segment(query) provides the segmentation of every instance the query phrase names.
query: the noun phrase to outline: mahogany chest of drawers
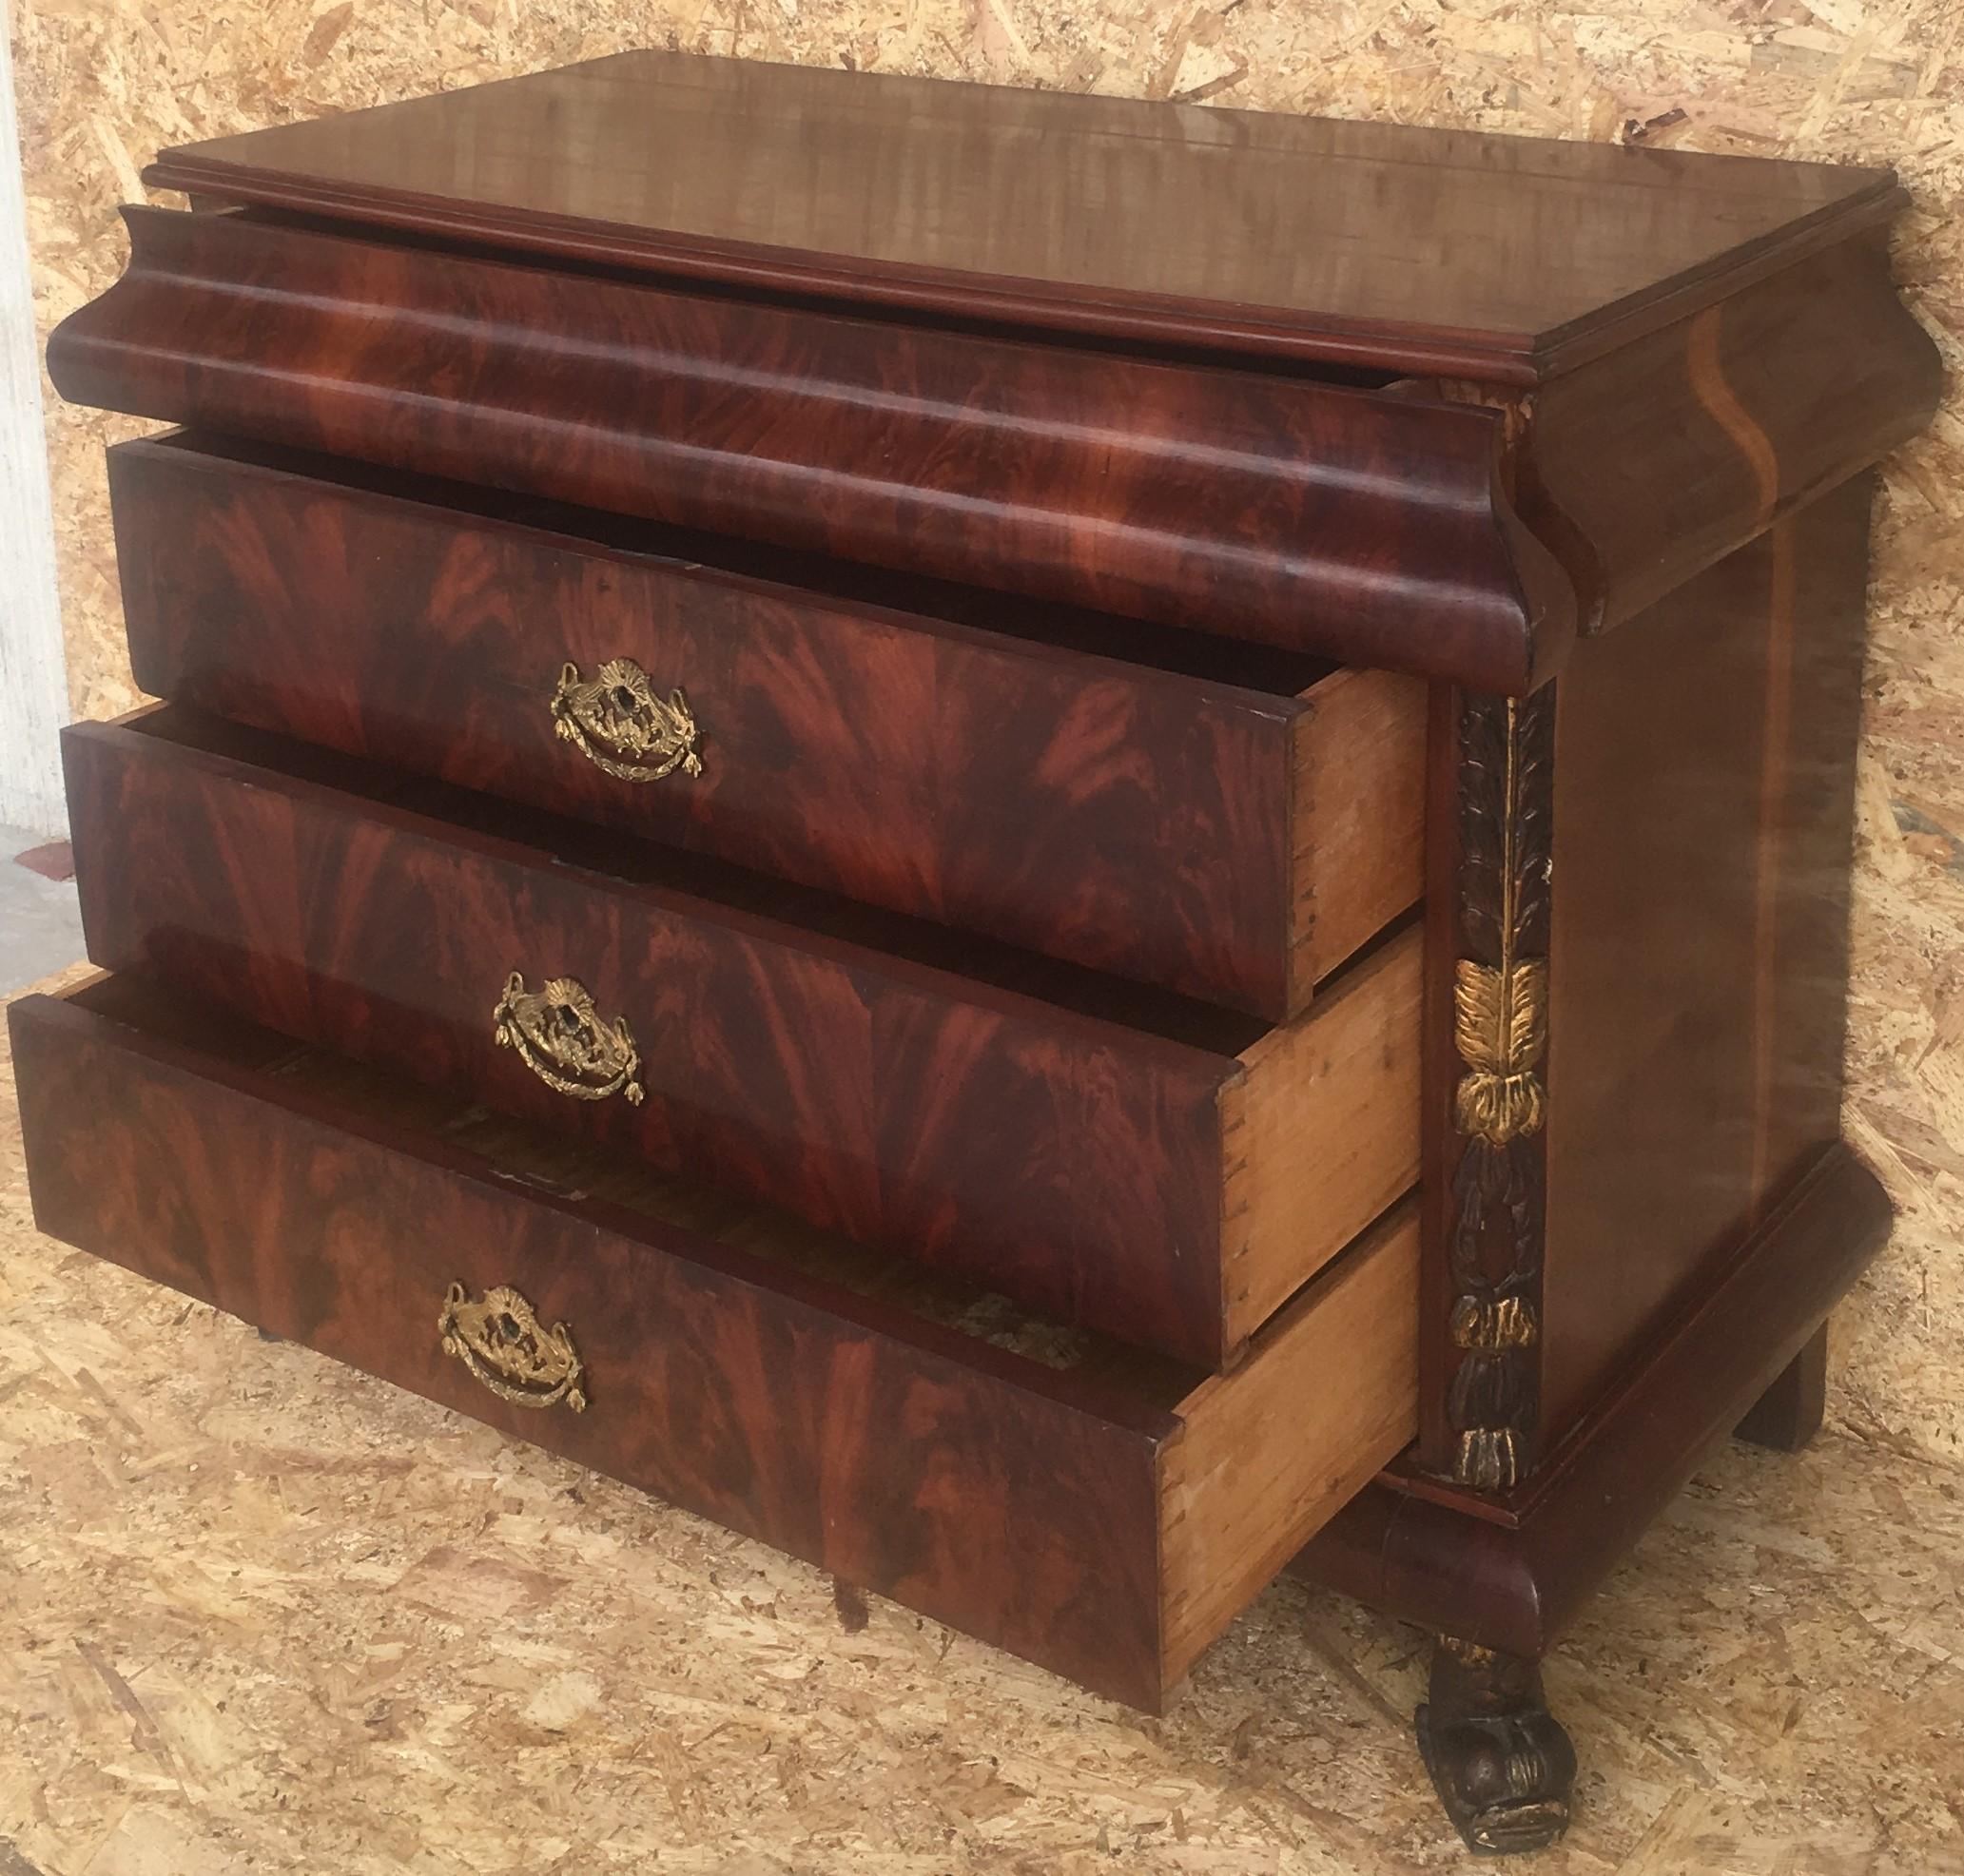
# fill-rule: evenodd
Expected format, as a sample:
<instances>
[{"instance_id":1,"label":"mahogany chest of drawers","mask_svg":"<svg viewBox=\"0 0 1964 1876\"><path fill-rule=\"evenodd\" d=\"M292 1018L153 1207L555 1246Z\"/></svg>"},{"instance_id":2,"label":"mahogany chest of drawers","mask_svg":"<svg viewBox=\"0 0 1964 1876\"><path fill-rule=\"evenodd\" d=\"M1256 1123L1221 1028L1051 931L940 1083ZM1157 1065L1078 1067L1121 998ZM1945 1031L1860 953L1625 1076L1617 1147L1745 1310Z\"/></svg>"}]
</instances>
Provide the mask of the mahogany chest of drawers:
<instances>
[{"instance_id":1,"label":"mahogany chest of drawers","mask_svg":"<svg viewBox=\"0 0 1964 1876\"><path fill-rule=\"evenodd\" d=\"M1838 1136L1852 799L1872 464L1931 414L1936 359L1889 283L1886 173L1293 120L647 54L164 153L147 178L195 209L131 208L129 271L49 345L64 395L182 427L109 453L132 667L160 705L66 740L74 846L94 981L11 1011L35 1213L45 1230L751 1534L1121 1700L1156 1709L1237 1612L1291 1561L1440 1635L1419 1741L1450 1816L1475 1848L1526 1848L1564 1827L1575 1763L1535 1666L1585 1595L1720 1436L1798 1444L1818 1418L1827 1311L1886 1235L1887 1204Z\"/></svg>"}]
</instances>

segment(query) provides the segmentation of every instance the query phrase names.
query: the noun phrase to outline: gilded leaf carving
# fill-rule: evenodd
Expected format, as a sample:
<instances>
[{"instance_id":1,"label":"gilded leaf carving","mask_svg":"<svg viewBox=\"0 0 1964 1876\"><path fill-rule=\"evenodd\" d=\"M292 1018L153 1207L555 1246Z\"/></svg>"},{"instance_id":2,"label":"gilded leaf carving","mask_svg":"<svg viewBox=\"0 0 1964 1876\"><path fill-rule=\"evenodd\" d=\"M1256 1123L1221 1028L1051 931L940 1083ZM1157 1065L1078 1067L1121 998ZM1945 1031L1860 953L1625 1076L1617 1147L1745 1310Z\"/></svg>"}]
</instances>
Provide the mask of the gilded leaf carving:
<instances>
[{"instance_id":1,"label":"gilded leaf carving","mask_svg":"<svg viewBox=\"0 0 1964 1876\"><path fill-rule=\"evenodd\" d=\"M1537 1071L1546 1039L1547 967L1544 959L1511 962L1505 969L1461 958L1455 969L1455 1045L1468 1071L1459 1082L1455 1113L1461 1130L1499 1144L1540 1129L1544 1116L1544 1096Z\"/></svg>"},{"instance_id":2,"label":"gilded leaf carving","mask_svg":"<svg viewBox=\"0 0 1964 1876\"><path fill-rule=\"evenodd\" d=\"M1461 1072L1453 1093L1453 1119L1465 1141L1452 1185L1453 1209L1449 1244L1457 1294L1448 1332L1460 1356L1447 1390L1447 1419L1458 1437L1451 1473L1458 1482L1490 1492L1514 1488L1531 1460L1538 1411L1543 1177L1540 1151L1528 1142L1545 1128L1546 1099L1542 1072L1547 1047L1552 859L1552 694L1546 689L1528 699L1467 697L1460 713L1459 916L1463 949L1454 968L1453 1038Z\"/></svg>"},{"instance_id":3,"label":"gilded leaf carving","mask_svg":"<svg viewBox=\"0 0 1964 1876\"><path fill-rule=\"evenodd\" d=\"M1464 1350L1492 1353L1532 1346L1539 1338L1538 1317L1532 1306L1521 1298L1511 1296L1491 1300L1464 1295L1455 1305L1451 1326L1453 1344Z\"/></svg>"},{"instance_id":4,"label":"gilded leaf carving","mask_svg":"<svg viewBox=\"0 0 1964 1876\"><path fill-rule=\"evenodd\" d=\"M1520 1474L1517 1436L1512 1428L1474 1428L1462 1433L1454 1471L1460 1481L1482 1490L1506 1490L1517 1483Z\"/></svg>"}]
</instances>

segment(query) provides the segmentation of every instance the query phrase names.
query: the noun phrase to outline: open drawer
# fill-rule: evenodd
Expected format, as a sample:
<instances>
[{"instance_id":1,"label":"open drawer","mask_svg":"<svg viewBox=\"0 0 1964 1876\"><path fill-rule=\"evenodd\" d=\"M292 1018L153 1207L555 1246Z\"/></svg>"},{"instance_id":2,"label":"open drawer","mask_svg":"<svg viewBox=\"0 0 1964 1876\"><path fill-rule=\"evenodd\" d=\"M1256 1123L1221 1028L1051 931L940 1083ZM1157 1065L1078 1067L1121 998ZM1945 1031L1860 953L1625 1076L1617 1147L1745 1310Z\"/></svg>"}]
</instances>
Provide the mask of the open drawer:
<instances>
[{"instance_id":1,"label":"open drawer","mask_svg":"<svg viewBox=\"0 0 1964 1876\"><path fill-rule=\"evenodd\" d=\"M1420 933L1409 924L1349 967L1293 1022L1274 1028L1242 1016L176 707L63 735L77 877L89 957L107 969L146 968L185 993L280 1031L716 1185L1014 1296L1028 1307L1208 1366L1227 1366L1262 1323L1418 1177Z\"/></svg>"},{"instance_id":2,"label":"open drawer","mask_svg":"<svg viewBox=\"0 0 1964 1876\"><path fill-rule=\"evenodd\" d=\"M108 463L132 667L144 691L301 738L1279 1020L1307 1005L1313 986L1420 897L1426 688L1418 680L1035 602L291 452L176 436L117 445Z\"/></svg>"},{"instance_id":3,"label":"open drawer","mask_svg":"<svg viewBox=\"0 0 1964 1876\"><path fill-rule=\"evenodd\" d=\"M1115 1697L1155 1711L1205 1646L1414 1430L1416 1231L1411 1201L1377 1222L1265 1329L1233 1375L1213 1377L1040 1323L766 1212L280 1037L130 977L98 978L63 997L29 996L10 1010L35 1220L54 1236L722 1522Z\"/></svg>"}]
</instances>

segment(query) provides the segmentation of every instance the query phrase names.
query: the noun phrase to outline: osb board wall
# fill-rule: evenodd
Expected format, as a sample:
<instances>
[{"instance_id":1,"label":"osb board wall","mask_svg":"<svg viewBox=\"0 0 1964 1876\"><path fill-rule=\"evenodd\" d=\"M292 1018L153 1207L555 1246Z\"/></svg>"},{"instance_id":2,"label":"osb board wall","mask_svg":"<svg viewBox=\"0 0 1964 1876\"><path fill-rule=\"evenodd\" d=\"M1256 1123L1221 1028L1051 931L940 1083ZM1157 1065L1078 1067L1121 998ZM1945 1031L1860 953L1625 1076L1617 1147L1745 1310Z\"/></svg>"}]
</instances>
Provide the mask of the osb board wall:
<instances>
[{"instance_id":1,"label":"osb board wall","mask_svg":"<svg viewBox=\"0 0 1964 1876\"><path fill-rule=\"evenodd\" d=\"M31 241L43 329L111 281L123 260L114 205L144 196L137 173L157 146L654 44L712 52L1309 112L1898 165L1916 201L1901 233L1899 273L1954 370L1964 350L1964 5L1957 0L1210 0L1206 5L1051 0L271 0L240 8L209 0L12 0ZM1864 764L1850 1132L1887 1178L1904 1212L1895 1247L1843 1319L1837 1409L1850 1429L1872 1441L1954 1458L1964 1430L1964 403L1955 393L1934 432L1890 465L1882 513ZM101 463L104 443L139 426L62 407L50 393L49 419L74 708L83 716L111 715L134 697L123 654Z\"/></svg>"}]
</instances>

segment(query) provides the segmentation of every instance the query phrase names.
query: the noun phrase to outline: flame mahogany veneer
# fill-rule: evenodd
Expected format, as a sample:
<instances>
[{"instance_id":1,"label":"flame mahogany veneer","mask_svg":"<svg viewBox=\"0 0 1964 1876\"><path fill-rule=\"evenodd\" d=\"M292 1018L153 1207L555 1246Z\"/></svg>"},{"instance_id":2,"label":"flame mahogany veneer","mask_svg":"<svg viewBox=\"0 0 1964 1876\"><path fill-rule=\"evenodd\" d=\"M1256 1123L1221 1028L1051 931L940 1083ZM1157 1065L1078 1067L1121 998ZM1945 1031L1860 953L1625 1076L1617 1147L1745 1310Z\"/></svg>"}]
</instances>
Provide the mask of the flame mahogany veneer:
<instances>
[{"instance_id":1,"label":"flame mahogany veneer","mask_svg":"<svg viewBox=\"0 0 1964 1876\"><path fill-rule=\"evenodd\" d=\"M245 453L139 440L109 453L131 666L143 689L314 742L668 842L1283 1021L1307 1004L1314 984L1420 897L1424 691L1422 683L967 590L748 550L735 570L714 564L715 540L428 482L395 488L319 460L258 461ZM688 789L632 788L568 754L545 705L565 659L591 670L618 655L681 677L708 745L704 776Z\"/></svg>"},{"instance_id":2,"label":"flame mahogany veneer","mask_svg":"<svg viewBox=\"0 0 1964 1876\"><path fill-rule=\"evenodd\" d=\"M1410 1205L1391 1212L1274 1322L1229 1382L1084 1339L1063 1352L1034 1325L1036 1356L966 1328L976 1299L907 1279L793 1221L486 1115L463 1102L407 1089L255 1029L126 978L102 978L63 999L28 998L10 1011L40 1219L49 1231L480 1419L641 1485L1136 1705L1156 1710L1205 1644L1409 1434L1416 1229ZM580 1414L500 1402L442 1351L433 1328L447 1285L514 1286L546 1319L574 1325L591 1400ZM1255 1491L1242 1470L1250 1447L1272 1454L1276 1471Z\"/></svg>"},{"instance_id":3,"label":"flame mahogany veneer","mask_svg":"<svg viewBox=\"0 0 1964 1876\"><path fill-rule=\"evenodd\" d=\"M89 955L113 970L151 968L196 996L288 1034L378 1063L795 1209L815 1223L985 1281L1030 1305L1213 1366L1224 1365L1276 1306L1416 1181L1420 943L1415 928L1390 938L1284 1030L937 937L673 857L618 856L605 838L168 707L64 734L68 797ZM626 1015L639 1043L642 1101L566 1099L495 1039L491 1013L510 973L576 977L608 1016ZM1242 1137L1295 1131L1312 1205L1253 1165Z\"/></svg>"},{"instance_id":4,"label":"flame mahogany veneer","mask_svg":"<svg viewBox=\"0 0 1964 1876\"><path fill-rule=\"evenodd\" d=\"M282 226L255 217L129 208L130 270L51 338L48 367L65 396L196 426L1061 602L1430 675L1462 669L1492 687L1521 687L1548 670L1572 625L1572 602L1552 560L1512 514L1500 481L1501 420L1481 408L1384 396L1316 381L1075 351L976 332L914 327L523 267L464 254Z\"/></svg>"},{"instance_id":5,"label":"flame mahogany veneer","mask_svg":"<svg viewBox=\"0 0 1964 1876\"><path fill-rule=\"evenodd\" d=\"M1938 363L1889 279L1889 173L1320 122L648 54L166 152L148 175L200 210L128 209L129 270L53 336L49 370L66 396L185 427L112 452L110 473L134 669L165 705L66 743L89 955L115 975L12 1011L35 1212L49 1231L725 1521L1119 1698L1157 1709L1212 1637L1288 1562L1438 1632L1419 1745L1450 1819L1476 1850L1531 1848L1566 1826L1576 1755L1543 1695L1540 1656L1718 1437L1798 1445L1820 1414L1826 1314L1887 1234L1887 1201L1838 1137L1853 789L1873 463L1930 418Z\"/></svg>"}]
</instances>

